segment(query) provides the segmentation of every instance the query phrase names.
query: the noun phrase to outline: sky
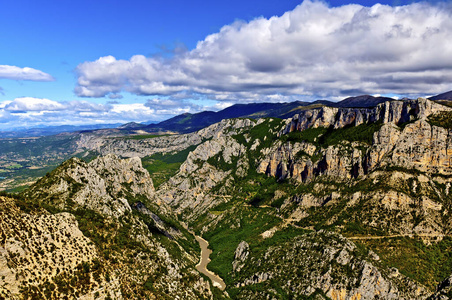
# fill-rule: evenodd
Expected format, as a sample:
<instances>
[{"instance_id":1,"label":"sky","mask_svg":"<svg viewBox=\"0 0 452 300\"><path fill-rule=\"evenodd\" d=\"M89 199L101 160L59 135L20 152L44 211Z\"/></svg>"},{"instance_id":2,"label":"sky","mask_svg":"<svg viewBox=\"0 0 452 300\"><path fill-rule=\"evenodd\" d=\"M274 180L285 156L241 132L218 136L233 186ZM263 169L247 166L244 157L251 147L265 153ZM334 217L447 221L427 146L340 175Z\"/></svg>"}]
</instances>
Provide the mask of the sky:
<instances>
[{"instance_id":1,"label":"sky","mask_svg":"<svg viewBox=\"0 0 452 300\"><path fill-rule=\"evenodd\" d=\"M233 0L228 1L174 0L161 1L149 0L81 0L77 1L55 0L0 1L0 130L12 130L21 127L161 121L182 113L221 109L237 103L264 102L312 101L319 99L337 100L364 94L392 96L396 98L427 96L452 90L452 2L399 0L372 1L360 0L353 1Z\"/></svg>"}]
</instances>

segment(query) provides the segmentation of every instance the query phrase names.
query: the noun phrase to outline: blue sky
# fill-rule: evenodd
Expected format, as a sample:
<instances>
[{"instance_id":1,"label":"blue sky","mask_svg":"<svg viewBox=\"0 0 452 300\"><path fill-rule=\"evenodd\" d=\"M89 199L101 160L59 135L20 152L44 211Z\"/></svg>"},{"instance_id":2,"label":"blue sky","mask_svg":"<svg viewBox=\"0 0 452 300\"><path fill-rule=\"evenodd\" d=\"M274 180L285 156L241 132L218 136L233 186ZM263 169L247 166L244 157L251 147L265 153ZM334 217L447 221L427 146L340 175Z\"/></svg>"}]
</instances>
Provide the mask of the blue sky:
<instances>
[{"instance_id":1,"label":"blue sky","mask_svg":"<svg viewBox=\"0 0 452 300\"><path fill-rule=\"evenodd\" d=\"M18 0L0 2L0 130L23 126L158 121L182 113L208 109L217 110L235 103L327 99L336 100L365 93L401 96L418 96L435 94L452 89L452 68L448 53L452 50L451 5L437 1L356 1L352 2L333 0L327 2L282 0L236 1L114 1L29 1Z\"/></svg>"}]
</instances>

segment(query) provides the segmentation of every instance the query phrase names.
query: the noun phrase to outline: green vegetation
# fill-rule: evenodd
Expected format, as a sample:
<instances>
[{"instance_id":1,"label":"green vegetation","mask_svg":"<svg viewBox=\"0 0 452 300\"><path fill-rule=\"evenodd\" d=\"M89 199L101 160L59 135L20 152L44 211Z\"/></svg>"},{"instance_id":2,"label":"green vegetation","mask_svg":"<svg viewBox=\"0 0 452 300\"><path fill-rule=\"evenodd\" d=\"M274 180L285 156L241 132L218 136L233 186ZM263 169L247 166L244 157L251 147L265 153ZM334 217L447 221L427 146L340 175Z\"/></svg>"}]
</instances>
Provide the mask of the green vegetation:
<instances>
[{"instance_id":1,"label":"green vegetation","mask_svg":"<svg viewBox=\"0 0 452 300\"><path fill-rule=\"evenodd\" d=\"M222 151L217 154L213 156L208 158L207 163L219 169L224 171L228 171L232 169L236 166L238 161L238 157L237 156L233 156L230 163L227 163L224 159L223 155L223 151Z\"/></svg>"},{"instance_id":2,"label":"green vegetation","mask_svg":"<svg viewBox=\"0 0 452 300\"><path fill-rule=\"evenodd\" d=\"M281 137L282 140L285 141L291 142L296 141L303 141L315 144L319 142L319 138L328 132L328 129L324 127L320 127L316 128L309 128L302 131L295 131L288 133L288 134Z\"/></svg>"},{"instance_id":3,"label":"green vegetation","mask_svg":"<svg viewBox=\"0 0 452 300\"><path fill-rule=\"evenodd\" d=\"M255 150L256 151L247 151L252 155L256 155L261 149L269 147L278 139L277 134L282 127L284 123L281 119L275 118L268 118L263 122L253 127L246 132L246 137L244 133L238 134L233 136L238 142L246 146L250 147L258 140L259 144Z\"/></svg>"},{"instance_id":4,"label":"green vegetation","mask_svg":"<svg viewBox=\"0 0 452 300\"><path fill-rule=\"evenodd\" d=\"M379 255L385 265L389 267L396 267L403 274L425 285L432 291L436 288L437 284L450 276L452 263L452 238L446 237L441 241L427 245L417 238L400 237L402 238L388 238L377 240L363 240L358 242L371 249Z\"/></svg>"},{"instance_id":5,"label":"green vegetation","mask_svg":"<svg viewBox=\"0 0 452 300\"><path fill-rule=\"evenodd\" d=\"M309 128L302 131L295 131L281 137L282 140L290 142L299 141L303 141L319 145L323 147L327 147L331 145L336 145L346 141L352 142L356 141L372 145L373 134L381 128L382 124L381 122L375 122L373 123L364 123L357 126L350 125L342 128L334 129L332 126L328 128L323 127L313 128Z\"/></svg>"},{"instance_id":6,"label":"green vegetation","mask_svg":"<svg viewBox=\"0 0 452 300\"><path fill-rule=\"evenodd\" d=\"M209 265L209 269L220 275L225 281L227 285L232 283L231 273L235 250L241 241L245 241L249 244L252 251L263 251L270 246L304 233L304 230L293 229L281 231L275 234L272 238L264 240L260 235L263 232L270 229L282 221L275 215L275 209L264 207L257 208L253 207L249 207L244 204L233 209L227 212L227 217L223 218L224 222L221 223L212 230L205 233L203 237L207 239L213 252L210 257L212 261ZM222 209L217 207L212 210L218 211Z\"/></svg>"},{"instance_id":7,"label":"green vegetation","mask_svg":"<svg viewBox=\"0 0 452 300\"><path fill-rule=\"evenodd\" d=\"M143 166L150 174L153 181L155 189L177 173L181 165L186 159L189 153L195 149L198 145L193 145L179 152L163 154L164 153L158 153L142 158L142 162Z\"/></svg>"},{"instance_id":8,"label":"green vegetation","mask_svg":"<svg viewBox=\"0 0 452 300\"><path fill-rule=\"evenodd\" d=\"M452 111L443 111L429 116L428 121L430 125L441 127L448 129L452 129Z\"/></svg>"}]
</instances>

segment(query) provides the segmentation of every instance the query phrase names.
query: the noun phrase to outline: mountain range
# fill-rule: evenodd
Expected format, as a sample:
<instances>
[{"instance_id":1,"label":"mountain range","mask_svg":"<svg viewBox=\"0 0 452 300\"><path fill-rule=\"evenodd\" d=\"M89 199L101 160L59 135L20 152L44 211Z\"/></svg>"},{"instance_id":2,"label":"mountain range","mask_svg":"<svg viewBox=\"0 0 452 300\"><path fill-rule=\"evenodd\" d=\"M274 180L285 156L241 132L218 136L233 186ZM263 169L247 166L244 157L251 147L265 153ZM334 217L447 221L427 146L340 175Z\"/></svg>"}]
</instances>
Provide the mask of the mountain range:
<instances>
[{"instance_id":1,"label":"mountain range","mask_svg":"<svg viewBox=\"0 0 452 300\"><path fill-rule=\"evenodd\" d=\"M6 174L21 176L26 173L8 173L18 164L23 172L45 168L38 164L45 160L47 167L58 161L52 157L59 156L61 162L49 172L25 183L18 193L1 193L0 199L0 298L15 299L302 299L452 299L452 225L450 214L452 207L452 109L446 99L410 99L398 100L361 96L333 104L328 102L249 105L237 105L219 112L179 116L156 125L163 131L167 128L186 133L155 135L156 128L134 136L134 123L112 130L86 131L49 137L3 141L0 160ZM200 236L208 243L211 253L201 250ZM207 126L194 130L205 117ZM206 271L199 266L210 259Z\"/></svg>"},{"instance_id":2,"label":"mountain range","mask_svg":"<svg viewBox=\"0 0 452 300\"><path fill-rule=\"evenodd\" d=\"M103 130L104 134L128 134L136 132L162 133L185 133L194 132L224 119L244 117L255 118L271 117L282 118L287 118L307 108L311 108L322 105L333 107L342 107L359 108L374 107L380 103L393 100L392 98L384 97L376 97L368 95L360 95L362 96L350 97L338 102L323 100L319 100L312 102L307 102L297 101L286 103L262 103L236 104L217 112L209 111L205 111L193 114L187 113L182 114L158 123L152 122L147 122L146 124L133 122L125 124L99 124L75 126L68 125L60 126L49 126L37 128L22 129L11 131L0 131L0 138L10 138L29 137L46 136L53 135L65 132L72 132L89 131L103 129L112 129L110 130ZM429 97L429 99L437 101L452 100L452 91Z\"/></svg>"}]
</instances>

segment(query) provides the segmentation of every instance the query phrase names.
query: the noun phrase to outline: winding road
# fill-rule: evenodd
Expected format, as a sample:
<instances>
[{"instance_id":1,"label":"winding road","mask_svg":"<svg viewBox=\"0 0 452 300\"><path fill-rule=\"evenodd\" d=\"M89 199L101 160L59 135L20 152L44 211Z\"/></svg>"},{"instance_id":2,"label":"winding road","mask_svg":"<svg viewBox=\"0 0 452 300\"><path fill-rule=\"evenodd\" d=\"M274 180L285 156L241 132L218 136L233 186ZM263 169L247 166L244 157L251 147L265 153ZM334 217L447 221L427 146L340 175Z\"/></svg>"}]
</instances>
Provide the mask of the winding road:
<instances>
[{"instance_id":1,"label":"winding road","mask_svg":"<svg viewBox=\"0 0 452 300\"><path fill-rule=\"evenodd\" d=\"M207 269L207 265L210 261L209 257L212 252L208 247L208 242L201 237L195 235L195 239L199 244L201 248L201 255L200 262L196 265L196 269L200 272L207 276L212 282L214 286L218 287L219 289L223 291L225 289L226 285L222 279L219 276L212 272Z\"/></svg>"}]
</instances>

